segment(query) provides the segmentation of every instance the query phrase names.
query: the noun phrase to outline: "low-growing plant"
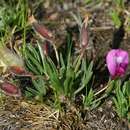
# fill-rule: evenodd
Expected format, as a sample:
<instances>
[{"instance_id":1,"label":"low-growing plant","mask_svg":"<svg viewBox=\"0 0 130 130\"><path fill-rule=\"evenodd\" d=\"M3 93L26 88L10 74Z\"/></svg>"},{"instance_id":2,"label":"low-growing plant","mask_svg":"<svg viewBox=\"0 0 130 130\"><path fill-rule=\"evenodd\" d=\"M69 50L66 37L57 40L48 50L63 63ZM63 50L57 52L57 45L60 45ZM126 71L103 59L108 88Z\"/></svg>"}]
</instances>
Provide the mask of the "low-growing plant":
<instances>
[{"instance_id":1,"label":"low-growing plant","mask_svg":"<svg viewBox=\"0 0 130 130\"><path fill-rule=\"evenodd\" d=\"M57 65L56 66L55 61L48 56L46 55L44 55L43 51L40 45L38 43L38 46L36 48L32 46L31 45L27 47L25 55L25 59L27 68L35 75L38 76L43 76L45 81L47 82L47 86L48 86L53 90L54 98L55 96L54 101L56 106L60 106L59 105L62 101L63 103L62 99L66 99L67 98L71 99L71 100L75 98L75 96L83 91L87 86L92 77L93 72L92 71L93 64L92 62L90 63L87 62L87 59L80 55L75 59L72 53L72 45L71 40L68 40L68 45L65 51L66 53L64 54L60 52L59 53L59 64ZM33 91L29 91L35 96L41 94L40 90L41 91L43 91L42 87L39 86L39 89L37 89L38 85L34 84L35 88L37 92ZM31 90L33 89L28 89Z\"/></svg>"},{"instance_id":2,"label":"low-growing plant","mask_svg":"<svg viewBox=\"0 0 130 130\"><path fill-rule=\"evenodd\" d=\"M130 107L130 91L129 84L130 86L130 81L126 81L123 86L122 84L121 86L121 82L118 81L118 84L116 86L115 93L115 97L113 99L116 109L116 111L119 117L122 118L126 118L130 121L129 113Z\"/></svg>"},{"instance_id":3,"label":"low-growing plant","mask_svg":"<svg viewBox=\"0 0 130 130\"><path fill-rule=\"evenodd\" d=\"M28 87L27 86L27 90L25 92L26 97L30 98L28 99L33 99L34 98L38 101L43 102L44 96L46 96L46 94L47 88L46 83L42 76L41 77L37 77L37 79L33 80L32 81L33 87L32 88Z\"/></svg>"},{"instance_id":4,"label":"low-growing plant","mask_svg":"<svg viewBox=\"0 0 130 130\"><path fill-rule=\"evenodd\" d=\"M102 1L100 0L94 0L96 1L90 0L84 0L86 4L92 4L90 3L98 4Z\"/></svg>"},{"instance_id":5,"label":"low-growing plant","mask_svg":"<svg viewBox=\"0 0 130 130\"><path fill-rule=\"evenodd\" d=\"M117 6L119 7L117 8L124 8L124 2L126 1L122 0L114 0L114 1L116 5Z\"/></svg>"},{"instance_id":6,"label":"low-growing plant","mask_svg":"<svg viewBox=\"0 0 130 130\"><path fill-rule=\"evenodd\" d=\"M3 1L0 6L1 7L0 10L0 15L1 13L0 19L1 17L0 22L2 27L4 28L6 27L10 27L14 28L15 26L19 29L25 28L24 27L27 20L27 6L28 6L26 1L24 0L14 1L10 1L12 2L8 1L2 0Z\"/></svg>"},{"instance_id":7,"label":"low-growing plant","mask_svg":"<svg viewBox=\"0 0 130 130\"><path fill-rule=\"evenodd\" d=\"M26 36L26 32L28 28L27 19L28 21L28 2L26 0L12 1L8 1L2 0L0 6L0 39L1 43L5 44L6 43L11 39L13 39L13 36L18 33L19 33L20 36L21 34L22 40L21 38L23 45L22 43L23 51L25 51ZM20 54L18 48L14 47L16 51L16 52Z\"/></svg>"},{"instance_id":8,"label":"low-growing plant","mask_svg":"<svg viewBox=\"0 0 130 130\"><path fill-rule=\"evenodd\" d=\"M114 10L110 12L110 15L114 24L116 28L119 28L120 27L122 23L120 17L119 16L119 12L118 12L115 10Z\"/></svg>"},{"instance_id":9,"label":"low-growing plant","mask_svg":"<svg viewBox=\"0 0 130 130\"><path fill-rule=\"evenodd\" d=\"M43 66L44 62L43 59L44 61L43 53L40 49L42 48L40 47L41 48L36 48L31 45L30 45L26 47L26 50L24 55L25 59L25 63L29 71L33 72L33 74L38 75L43 75L44 73L44 67Z\"/></svg>"},{"instance_id":10,"label":"low-growing plant","mask_svg":"<svg viewBox=\"0 0 130 130\"><path fill-rule=\"evenodd\" d=\"M115 5L115 8L110 11L110 16L114 25L116 28L120 28L122 25L126 33L129 33L130 29L130 23L129 25L130 21L129 23L130 19L130 14L128 10L127 9L126 4L125 6L125 1L123 0L115 0L113 1Z\"/></svg>"}]
</instances>

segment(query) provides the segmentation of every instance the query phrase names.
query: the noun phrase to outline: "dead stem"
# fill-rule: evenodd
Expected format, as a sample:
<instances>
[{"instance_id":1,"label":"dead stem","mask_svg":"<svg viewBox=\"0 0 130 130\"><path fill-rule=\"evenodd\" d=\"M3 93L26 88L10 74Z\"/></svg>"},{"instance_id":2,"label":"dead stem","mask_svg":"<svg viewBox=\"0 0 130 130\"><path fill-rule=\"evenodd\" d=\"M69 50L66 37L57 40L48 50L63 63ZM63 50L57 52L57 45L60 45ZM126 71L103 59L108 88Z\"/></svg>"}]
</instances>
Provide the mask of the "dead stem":
<instances>
[{"instance_id":1,"label":"dead stem","mask_svg":"<svg viewBox=\"0 0 130 130\"><path fill-rule=\"evenodd\" d=\"M98 92L93 95L96 96L103 92L104 91L108 88L108 85L107 85L102 89L98 91Z\"/></svg>"}]
</instances>

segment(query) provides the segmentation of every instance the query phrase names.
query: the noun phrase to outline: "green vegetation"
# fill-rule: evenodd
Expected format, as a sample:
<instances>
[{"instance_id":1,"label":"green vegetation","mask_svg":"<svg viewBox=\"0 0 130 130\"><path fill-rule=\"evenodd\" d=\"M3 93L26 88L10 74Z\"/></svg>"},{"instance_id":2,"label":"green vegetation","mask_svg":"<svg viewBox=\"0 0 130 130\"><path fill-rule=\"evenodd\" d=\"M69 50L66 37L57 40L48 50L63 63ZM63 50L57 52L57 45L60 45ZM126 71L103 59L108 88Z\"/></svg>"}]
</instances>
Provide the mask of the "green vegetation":
<instances>
[{"instance_id":1,"label":"green vegetation","mask_svg":"<svg viewBox=\"0 0 130 130\"><path fill-rule=\"evenodd\" d=\"M82 96L81 103L81 107L84 109L94 109L106 101L107 101L108 97L112 99L115 107L115 110L120 118L126 118L130 123L130 113L129 115L130 107L130 80L122 82L121 78L117 80L117 79L107 81L103 88L99 90L94 88L93 84L94 76L95 78L94 71L95 63L93 59L89 60L86 54L88 48L83 50L80 46L78 51L75 51L75 47L73 44L73 40L70 34L65 34L68 36L64 46L60 48L56 48L56 45L51 41L47 40L51 46L53 46L50 54L46 55L43 48L44 40L42 39L38 39L34 31L32 31L32 27L28 23L29 9L28 4L26 0L21 0L17 1L13 0L7 2L3 0L0 5L0 44L5 46L9 44L13 50L19 54L17 55L21 55L25 63L26 71L32 74L30 79L32 84L28 84L23 91L24 95L28 98L42 103L51 102L51 106L53 106L58 109L62 109L62 104L67 104L67 102L75 102L77 97ZM115 28L119 28L123 23L126 32L130 30L130 26L129 22L130 20L130 16L126 8L123 0L115 0L114 3L116 7L110 11L108 15L110 16ZM34 45L29 41L27 41L28 31L36 41ZM17 45L13 48L13 42L16 40L15 37L21 37L17 40L21 41L20 47L16 47ZM91 4L92 0L85 0L86 4ZM61 4L65 1L61 0ZM13 37L15 40L12 42ZM98 0L97 3L101 3ZM124 17L122 14L126 14ZM122 20L122 15L124 18Z\"/></svg>"}]
</instances>

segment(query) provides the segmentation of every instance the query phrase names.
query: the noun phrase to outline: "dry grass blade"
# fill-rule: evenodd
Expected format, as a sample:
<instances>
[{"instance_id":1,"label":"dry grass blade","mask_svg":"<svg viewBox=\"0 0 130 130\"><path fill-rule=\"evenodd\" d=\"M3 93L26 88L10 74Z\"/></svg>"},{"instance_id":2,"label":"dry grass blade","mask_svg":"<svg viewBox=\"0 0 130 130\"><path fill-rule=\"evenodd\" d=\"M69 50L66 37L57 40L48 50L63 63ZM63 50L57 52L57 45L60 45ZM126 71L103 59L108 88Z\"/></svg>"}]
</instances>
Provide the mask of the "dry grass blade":
<instances>
[{"instance_id":1,"label":"dry grass blade","mask_svg":"<svg viewBox=\"0 0 130 130\"><path fill-rule=\"evenodd\" d=\"M4 110L0 111L0 129L4 129L7 126L13 127L13 129L19 128L21 130L21 129L28 130L28 129L32 130L36 129L37 130L43 130L41 129L48 130L52 130L53 128L57 128L57 127L59 123L58 118L59 112L52 109L47 106L40 104L34 104L31 102L26 102L22 100L20 101L13 99L7 99L5 103Z\"/></svg>"}]
</instances>

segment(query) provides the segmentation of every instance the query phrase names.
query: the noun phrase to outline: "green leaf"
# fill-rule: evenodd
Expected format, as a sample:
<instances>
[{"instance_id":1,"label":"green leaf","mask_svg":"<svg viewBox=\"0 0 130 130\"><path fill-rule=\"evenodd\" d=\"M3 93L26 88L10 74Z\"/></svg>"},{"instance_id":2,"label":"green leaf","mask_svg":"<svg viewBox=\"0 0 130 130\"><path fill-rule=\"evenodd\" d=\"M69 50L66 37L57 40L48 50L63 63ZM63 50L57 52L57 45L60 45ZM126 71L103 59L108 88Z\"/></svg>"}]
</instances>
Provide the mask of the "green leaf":
<instances>
[{"instance_id":1,"label":"green leaf","mask_svg":"<svg viewBox=\"0 0 130 130\"><path fill-rule=\"evenodd\" d=\"M64 85L65 95L69 95L70 94L71 95L72 94L73 86L74 82L73 84L75 77L74 69L71 67L67 67L66 76L64 81Z\"/></svg>"},{"instance_id":2,"label":"green leaf","mask_svg":"<svg viewBox=\"0 0 130 130\"><path fill-rule=\"evenodd\" d=\"M34 74L38 74L42 75L44 72L44 66L43 66L41 61L42 57L36 49L37 48L35 48L30 45L30 46L27 47L25 53L25 61L27 66Z\"/></svg>"},{"instance_id":3,"label":"green leaf","mask_svg":"<svg viewBox=\"0 0 130 130\"><path fill-rule=\"evenodd\" d=\"M90 106L92 103L94 97L94 93L92 89L91 88L87 96L86 97L86 102L85 100L86 103L85 104L86 106Z\"/></svg>"},{"instance_id":4,"label":"green leaf","mask_svg":"<svg viewBox=\"0 0 130 130\"><path fill-rule=\"evenodd\" d=\"M87 69L87 65L86 62L87 61L83 60L83 65L82 66L84 74L83 75L82 80L81 87L78 88L74 93L75 95L85 88L85 85L86 87L92 77L93 72L92 71L93 66L93 62L90 63Z\"/></svg>"},{"instance_id":5,"label":"green leaf","mask_svg":"<svg viewBox=\"0 0 130 130\"><path fill-rule=\"evenodd\" d=\"M130 81L129 81L125 82L125 83L123 87L124 90L125 88L124 92L125 90L124 94L125 92L129 98L130 96Z\"/></svg>"},{"instance_id":6,"label":"green leaf","mask_svg":"<svg viewBox=\"0 0 130 130\"><path fill-rule=\"evenodd\" d=\"M47 94L46 93L47 88L44 80L42 77L38 77L38 79L32 81L33 85L32 87L27 87L27 89L25 93L27 97L31 98L32 97L37 97L37 100L42 101L43 101L43 97Z\"/></svg>"},{"instance_id":7,"label":"green leaf","mask_svg":"<svg viewBox=\"0 0 130 130\"><path fill-rule=\"evenodd\" d=\"M44 65L44 63L45 57L42 49L39 43L38 42L38 47L41 58L42 62L42 65Z\"/></svg>"},{"instance_id":8,"label":"green leaf","mask_svg":"<svg viewBox=\"0 0 130 130\"><path fill-rule=\"evenodd\" d=\"M92 2L92 0L85 0L85 3L88 4Z\"/></svg>"},{"instance_id":9,"label":"green leaf","mask_svg":"<svg viewBox=\"0 0 130 130\"><path fill-rule=\"evenodd\" d=\"M116 110L117 112L119 117L126 117L128 112L128 110L129 108L127 99L121 90L121 87L120 89L121 86L117 86L116 91L115 89L116 95L117 96L113 98L114 104L115 102Z\"/></svg>"},{"instance_id":10,"label":"green leaf","mask_svg":"<svg viewBox=\"0 0 130 130\"><path fill-rule=\"evenodd\" d=\"M38 70L36 68L30 61L26 59L26 64L27 68L35 74L39 74Z\"/></svg>"},{"instance_id":11,"label":"green leaf","mask_svg":"<svg viewBox=\"0 0 130 130\"><path fill-rule=\"evenodd\" d=\"M121 8L124 8L124 0L114 0L117 5Z\"/></svg>"},{"instance_id":12,"label":"green leaf","mask_svg":"<svg viewBox=\"0 0 130 130\"><path fill-rule=\"evenodd\" d=\"M105 92L108 96L110 93L111 93L115 86L115 82L117 81L113 80L112 81L111 80L109 84L108 82L107 88Z\"/></svg>"},{"instance_id":13,"label":"green leaf","mask_svg":"<svg viewBox=\"0 0 130 130\"><path fill-rule=\"evenodd\" d=\"M110 15L115 26L118 28L121 26L121 21L119 17L119 15L117 11L112 11L110 14Z\"/></svg>"}]
</instances>

